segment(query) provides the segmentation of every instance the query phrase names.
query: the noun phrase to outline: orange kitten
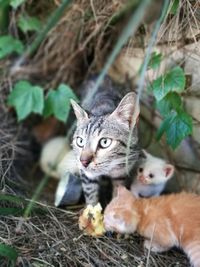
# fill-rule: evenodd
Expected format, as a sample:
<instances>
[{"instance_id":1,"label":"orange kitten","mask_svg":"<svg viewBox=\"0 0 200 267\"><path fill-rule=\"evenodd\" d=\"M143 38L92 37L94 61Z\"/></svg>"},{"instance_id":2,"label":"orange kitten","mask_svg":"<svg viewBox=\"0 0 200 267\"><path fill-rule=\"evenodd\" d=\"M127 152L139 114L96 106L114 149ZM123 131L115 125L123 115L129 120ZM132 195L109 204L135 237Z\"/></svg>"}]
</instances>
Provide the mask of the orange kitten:
<instances>
[{"instance_id":1,"label":"orange kitten","mask_svg":"<svg viewBox=\"0 0 200 267\"><path fill-rule=\"evenodd\" d=\"M183 193L167 195L146 199L136 199L125 187L119 186L117 195L106 208L104 214L104 223L107 231L113 231L124 234L129 233L127 234L133 233L136 231L145 238L144 247L155 252L162 252L168 250L174 246L182 248L189 258L191 263L194 267L200 267L200 196L187 193Z\"/></svg>"}]
</instances>

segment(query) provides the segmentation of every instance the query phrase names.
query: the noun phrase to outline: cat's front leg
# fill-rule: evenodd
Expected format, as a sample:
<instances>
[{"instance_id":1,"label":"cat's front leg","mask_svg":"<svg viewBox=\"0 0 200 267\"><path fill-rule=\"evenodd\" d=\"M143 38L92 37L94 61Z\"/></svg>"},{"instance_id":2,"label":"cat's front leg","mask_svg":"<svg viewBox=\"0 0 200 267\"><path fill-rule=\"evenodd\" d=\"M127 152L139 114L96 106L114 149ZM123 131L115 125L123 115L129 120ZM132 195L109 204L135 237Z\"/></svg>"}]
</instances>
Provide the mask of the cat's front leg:
<instances>
[{"instance_id":1,"label":"cat's front leg","mask_svg":"<svg viewBox=\"0 0 200 267\"><path fill-rule=\"evenodd\" d=\"M90 204L95 205L99 202L99 183L100 177L92 178L92 179L87 177L85 174L81 174L81 178L83 191L85 199L86 204Z\"/></svg>"},{"instance_id":2,"label":"cat's front leg","mask_svg":"<svg viewBox=\"0 0 200 267\"><path fill-rule=\"evenodd\" d=\"M170 249L171 248L165 247L164 247L154 241L146 239L144 242L144 248L148 250L151 250L153 252L164 252Z\"/></svg>"}]
</instances>

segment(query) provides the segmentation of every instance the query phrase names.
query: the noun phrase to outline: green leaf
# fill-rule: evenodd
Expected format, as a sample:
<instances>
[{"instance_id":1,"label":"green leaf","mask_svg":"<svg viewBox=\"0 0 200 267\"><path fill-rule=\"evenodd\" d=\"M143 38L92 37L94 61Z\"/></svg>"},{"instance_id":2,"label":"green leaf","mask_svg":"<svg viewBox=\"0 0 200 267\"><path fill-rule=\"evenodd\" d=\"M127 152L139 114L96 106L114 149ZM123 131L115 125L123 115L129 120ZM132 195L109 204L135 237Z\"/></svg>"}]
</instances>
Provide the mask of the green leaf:
<instances>
[{"instance_id":1,"label":"green leaf","mask_svg":"<svg viewBox=\"0 0 200 267\"><path fill-rule=\"evenodd\" d=\"M1 257L5 257L12 261L16 261L16 260L18 256L18 252L12 247L4 244L0 244L0 255Z\"/></svg>"},{"instance_id":2,"label":"green leaf","mask_svg":"<svg viewBox=\"0 0 200 267\"><path fill-rule=\"evenodd\" d=\"M182 108L182 104L181 97L175 92L170 92L162 99L161 100L156 102L156 107L159 111L162 116L166 117L172 110L176 110L177 111L181 109Z\"/></svg>"},{"instance_id":3,"label":"green leaf","mask_svg":"<svg viewBox=\"0 0 200 267\"><path fill-rule=\"evenodd\" d=\"M152 69L157 69L160 65L162 59L162 55L161 53L153 52L151 56L150 60L148 64L148 67Z\"/></svg>"},{"instance_id":4,"label":"green leaf","mask_svg":"<svg viewBox=\"0 0 200 267\"><path fill-rule=\"evenodd\" d=\"M58 88L57 90L50 90L45 101L44 116L47 117L51 115L55 115L55 117L61 121L66 122L67 119L69 114L70 108L70 99L78 100L75 94L73 92L70 87L64 84L61 84Z\"/></svg>"},{"instance_id":5,"label":"green leaf","mask_svg":"<svg viewBox=\"0 0 200 267\"><path fill-rule=\"evenodd\" d=\"M11 53L16 52L17 54L21 54L24 50L24 47L21 41L14 38L10 35L5 35L0 37L0 60L8 55L13 54Z\"/></svg>"},{"instance_id":6,"label":"green leaf","mask_svg":"<svg viewBox=\"0 0 200 267\"><path fill-rule=\"evenodd\" d=\"M9 22L9 4L8 0L0 0L0 34L2 34L2 33L7 31Z\"/></svg>"},{"instance_id":7,"label":"green leaf","mask_svg":"<svg viewBox=\"0 0 200 267\"><path fill-rule=\"evenodd\" d=\"M16 110L18 119L19 121L26 118L31 112L42 114L44 106L44 99L43 90L41 87L32 85L27 81L20 81L15 84L14 88L10 94L8 98L8 103L10 106L14 106Z\"/></svg>"},{"instance_id":8,"label":"green leaf","mask_svg":"<svg viewBox=\"0 0 200 267\"><path fill-rule=\"evenodd\" d=\"M26 204L27 202L28 201L23 198L18 196L6 194L0 194L0 200L3 201L7 201L17 204L24 204L24 203Z\"/></svg>"},{"instance_id":9,"label":"green leaf","mask_svg":"<svg viewBox=\"0 0 200 267\"><path fill-rule=\"evenodd\" d=\"M176 14L179 6L179 0L172 0L170 5L171 7L169 13L173 14L174 16Z\"/></svg>"},{"instance_id":10,"label":"green leaf","mask_svg":"<svg viewBox=\"0 0 200 267\"><path fill-rule=\"evenodd\" d=\"M25 209L20 208L18 207L19 208L13 207L9 207L1 208L0 206L0 216L6 216L10 215L19 216L23 216Z\"/></svg>"},{"instance_id":11,"label":"green leaf","mask_svg":"<svg viewBox=\"0 0 200 267\"><path fill-rule=\"evenodd\" d=\"M165 97L169 92L175 92L180 93L184 90L185 84L185 76L183 70L179 67L174 67L174 68L170 70L170 71L153 81L152 86L148 88L154 91L153 92L157 100L158 101L159 101Z\"/></svg>"},{"instance_id":12,"label":"green leaf","mask_svg":"<svg viewBox=\"0 0 200 267\"><path fill-rule=\"evenodd\" d=\"M172 113L168 114L168 116L166 116L166 117L162 122L158 130L157 129L156 139L159 140L160 140L160 139L164 133L165 132L166 132L169 127L170 124L172 124L174 119L176 115L176 112L173 111Z\"/></svg>"},{"instance_id":13,"label":"green leaf","mask_svg":"<svg viewBox=\"0 0 200 267\"><path fill-rule=\"evenodd\" d=\"M25 33L27 33L29 31L34 31L39 32L41 30L42 26L42 25L39 19L35 18L37 17L23 16L21 15L18 20L17 24L21 31Z\"/></svg>"},{"instance_id":14,"label":"green leaf","mask_svg":"<svg viewBox=\"0 0 200 267\"><path fill-rule=\"evenodd\" d=\"M14 207L0 207L0 216L14 215L17 216L23 216L26 210L26 208L25 207L31 203L32 208L31 212L33 212L33 214L46 214L48 211L44 208L39 206L35 203L30 200L25 200L27 199L18 196L6 194L0 194L0 199L1 203L5 202L6 203L9 205L14 205Z\"/></svg>"},{"instance_id":15,"label":"green leaf","mask_svg":"<svg viewBox=\"0 0 200 267\"><path fill-rule=\"evenodd\" d=\"M173 112L166 117L163 121L157 133L157 139L160 139L164 132L166 133L167 141L168 144L174 149L178 147L178 146L184 138L192 133L192 117L188 114L186 112L180 111L182 112Z\"/></svg>"},{"instance_id":16,"label":"green leaf","mask_svg":"<svg viewBox=\"0 0 200 267\"><path fill-rule=\"evenodd\" d=\"M22 4L26 1L24 0L10 0L10 5L15 9L16 9Z\"/></svg>"}]
</instances>

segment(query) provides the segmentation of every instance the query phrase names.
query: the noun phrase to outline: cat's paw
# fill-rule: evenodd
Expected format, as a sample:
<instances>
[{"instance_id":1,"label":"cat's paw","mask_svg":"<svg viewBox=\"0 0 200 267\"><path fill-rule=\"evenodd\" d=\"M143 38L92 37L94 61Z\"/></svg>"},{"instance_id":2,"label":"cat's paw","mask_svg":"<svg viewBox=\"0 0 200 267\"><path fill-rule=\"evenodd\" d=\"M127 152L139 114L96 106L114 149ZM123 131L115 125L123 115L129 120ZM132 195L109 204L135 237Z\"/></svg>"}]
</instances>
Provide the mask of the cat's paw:
<instances>
[{"instance_id":1,"label":"cat's paw","mask_svg":"<svg viewBox=\"0 0 200 267\"><path fill-rule=\"evenodd\" d=\"M160 245L150 241L151 240L145 240L144 243L144 248L148 250L151 250L153 252L161 252L166 251L166 249Z\"/></svg>"}]
</instances>

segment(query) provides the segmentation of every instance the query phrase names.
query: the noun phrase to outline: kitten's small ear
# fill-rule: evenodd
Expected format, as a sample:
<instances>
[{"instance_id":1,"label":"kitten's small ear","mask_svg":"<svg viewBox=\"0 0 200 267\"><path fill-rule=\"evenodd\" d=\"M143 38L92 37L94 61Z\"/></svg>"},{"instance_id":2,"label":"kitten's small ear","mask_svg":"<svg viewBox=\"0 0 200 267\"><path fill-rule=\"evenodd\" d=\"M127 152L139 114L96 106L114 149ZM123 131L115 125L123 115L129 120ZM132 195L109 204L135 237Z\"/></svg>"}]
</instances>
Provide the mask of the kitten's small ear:
<instances>
[{"instance_id":1,"label":"kitten's small ear","mask_svg":"<svg viewBox=\"0 0 200 267\"><path fill-rule=\"evenodd\" d=\"M117 107L114 111L110 116L126 124L128 124L129 127L134 126L137 122L138 117L140 112L139 103L137 103L136 98L136 94L133 92L129 92L131 93L126 94L121 101Z\"/></svg>"},{"instance_id":2,"label":"kitten's small ear","mask_svg":"<svg viewBox=\"0 0 200 267\"><path fill-rule=\"evenodd\" d=\"M127 190L124 186L120 185L119 185L117 189L117 196L124 195L122 194L126 193Z\"/></svg>"},{"instance_id":3,"label":"kitten's small ear","mask_svg":"<svg viewBox=\"0 0 200 267\"><path fill-rule=\"evenodd\" d=\"M117 189L117 197L122 196L123 196L123 198L127 200L127 198L128 200L130 196L134 201L135 197L133 195L125 186L119 185Z\"/></svg>"},{"instance_id":4,"label":"kitten's small ear","mask_svg":"<svg viewBox=\"0 0 200 267\"><path fill-rule=\"evenodd\" d=\"M174 172L174 170L175 170L173 165L169 164L166 164L164 168L165 175L167 179L169 179L173 176Z\"/></svg>"},{"instance_id":5,"label":"kitten's small ear","mask_svg":"<svg viewBox=\"0 0 200 267\"><path fill-rule=\"evenodd\" d=\"M88 114L83 110L85 109L83 109L72 99L70 99L71 104L77 119L79 121L87 120L88 118Z\"/></svg>"}]
</instances>

